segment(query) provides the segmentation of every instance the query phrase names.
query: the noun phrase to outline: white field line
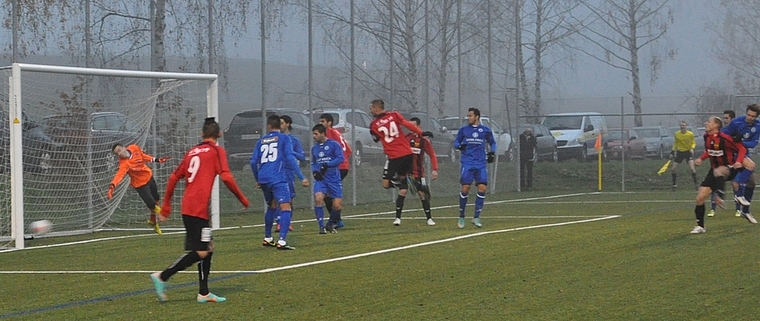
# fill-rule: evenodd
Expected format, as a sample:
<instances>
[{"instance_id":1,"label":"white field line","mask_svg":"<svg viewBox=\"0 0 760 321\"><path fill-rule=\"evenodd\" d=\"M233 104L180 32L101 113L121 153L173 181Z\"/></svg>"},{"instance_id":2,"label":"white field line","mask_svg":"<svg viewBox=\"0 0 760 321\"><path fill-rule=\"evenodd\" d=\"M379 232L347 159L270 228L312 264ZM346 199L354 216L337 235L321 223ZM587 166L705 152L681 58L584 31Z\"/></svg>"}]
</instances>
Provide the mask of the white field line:
<instances>
[{"instance_id":1,"label":"white field line","mask_svg":"<svg viewBox=\"0 0 760 321\"><path fill-rule=\"evenodd\" d=\"M40 246L27 247L23 250L27 250L58 247L76 245L98 242L116 240L145 237L151 237L156 236L152 233L148 234L108 237L86 240ZM523 202L542 200L563 198L590 195L599 195L603 192L591 192L589 193L575 193L517 199L493 201L488 201L484 204L497 204ZM362 214L348 215L343 217L351 218L395 214L395 211L387 211L383 212L379 212ZM179 228L175 229L164 229L163 235L184 234L184 228ZM264 224L256 224L254 225L248 225L224 227L217 230L227 230L243 228L260 227ZM455 205L448 205L432 207L433 210L437 209L458 208L459 204ZM312 219L292 221L292 223L314 222ZM0 254L8 252L18 251L18 249L5 249L0 251ZM422 211L422 209L407 209L402 212L409 212ZM117 230L106 228L99 231ZM147 231L150 229L138 229ZM166 232L172 230L176 232ZM474 204L468 204L469 207Z\"/></svg>"},{"instance_id":2,"label":"white field line","mask_svg":"<svg viewBox=\"0 0 760 321\"><path fill-rule=\"evenodd\" d=\"M393 252L454 241L491 234L503 233L542 228L554 227L593 222L611 219L620 218L622 215L611 215L602 217L581 220L539 225L535 225L522 227L480 232L444 239L413 244L392 248L357 254L335 258L308 262L278 267L268 268L260 270L236 270L220 271L214 270L213 274L257 274L268 273L311 266L353 259ZM0 274L146 274L155 272L154 270L146 271L139 270L125 271L80 271L0 271ZM183 271L183 273L198 273L194 271Z\"/></svg>"}]
</instances>

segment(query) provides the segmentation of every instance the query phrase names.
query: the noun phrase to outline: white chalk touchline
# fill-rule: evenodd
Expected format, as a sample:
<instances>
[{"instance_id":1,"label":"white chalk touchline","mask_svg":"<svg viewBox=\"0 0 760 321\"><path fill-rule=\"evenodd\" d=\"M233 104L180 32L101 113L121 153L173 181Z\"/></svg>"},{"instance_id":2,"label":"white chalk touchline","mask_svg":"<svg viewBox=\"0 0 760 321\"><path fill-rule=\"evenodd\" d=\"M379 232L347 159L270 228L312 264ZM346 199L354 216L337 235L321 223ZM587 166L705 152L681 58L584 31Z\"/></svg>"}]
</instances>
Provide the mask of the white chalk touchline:
<instances>
[{"instance_id":1,"label":"white chalk touchline","mask_svg":"<svg viewBox=\"0 0 760 321\"><path fill-rule=\"evenodd\" d=\"M431 245L449 242L480 236L491 234L511 232L517 231L560 226L593 222L598 221L612 219L621 217L621 215L611 215L602 217L582 220L529 226L489 231L480 232L444 239L413 244L404 246L369 252L334 258L296 264L278 267L269 268L258 270L234 270L220 271L214 270L213 274L258 274L274 272L329 263L330 263L398 251ZM0 271L0 274L144 274L156 272L152 270L148 271L133 270L131 271L80 271ZM198 273L195 271L183 271L183 273Z\"/></svg>"},{"instance_id":2,"label":"white chalk touchline","mask_svg":"<svg viewBox=\"0 0 760 321\"><path fill-rule=\"evenodd\" d=\"M83 244L106 241L155 236L152 232L151 234L132 235L109 237L86 240L71 242L56 244L27 247L23 250L28 250L49 248ZM508 200L490 201L485 202L485 204L496 204L520 202L547 199L553 199L578 196L591 195L598 195L602 192L591 192L589 193L576 193L555 195ZM386 211L384 212L379 212L362 214L348 215L344 217L352 218L392 214L395 214L395 211ZM220 228L216 230L227 230L243 228L260 227L264 224L256 224L254 225L248 225L225 227ZM433 209L458 208L459 205L444 205L430 208ZM185 234L184 229L174 232L164 232L163 235ZM312 219L292 221L292 223L314 222ZM17 249L0 250L0 254L8 252L20 251ZM409 212L422 211L422 209L407 209L402 212ZM165 231L171 230L167 228ZM472 204L467 204L471 206Z\"/></svg>"}]
</instances>

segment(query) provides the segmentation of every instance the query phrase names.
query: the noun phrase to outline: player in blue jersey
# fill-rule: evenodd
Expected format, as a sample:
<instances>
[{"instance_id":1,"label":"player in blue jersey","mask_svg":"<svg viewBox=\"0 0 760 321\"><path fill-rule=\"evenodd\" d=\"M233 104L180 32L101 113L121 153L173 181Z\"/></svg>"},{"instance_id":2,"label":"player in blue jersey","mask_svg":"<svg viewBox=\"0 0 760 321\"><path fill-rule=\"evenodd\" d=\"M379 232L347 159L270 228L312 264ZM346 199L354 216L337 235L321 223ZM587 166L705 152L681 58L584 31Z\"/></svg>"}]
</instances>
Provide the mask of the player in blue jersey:
<instances>
[{"instance_id":1,"label":"player in blue jersey","mask_svg":"<svg viewBox=\"0 0 760 321\"><path fill-rule=\"evenodd\" d=\"M275 243L272 235L272 229L279 205L281 219L280 223L285 226L290 226L291 218L291 191L288 185L289 176L295 173L302 182L303 187L309 186L309 181L303 175L294 156L291 139L285 134L280 132L280 118L276 115L272 115L267 118L267 126L268 134L259 139L253 151L251 162L251 167L258 187L262 189L265 201L268 206L265 215L265 234L263 245L285 250L291 250L296 249L286 243L288 229L282 228L279 233L280 239Z\"/></svg>"},{"instance_id":2,"label":"player in blue jersey","mask_svg":"<svg viewBox=\"0 0 760 321\"><path fill-rule=\"evenodd\" d=\"M312 128L312 132L315 143L311 151L311 168L314 179L315 214L319 227L319 234L326 234L326 232L337 233L336 228L340 219L340 213L342 209L342 182L341 173L339 167L344 161L344 153L342 147L337 141L327 138L327 128L321 124L317 124ZM326 224L323 222L324 218L324 210L325 200L331 198L332 206L329 214L330 218Z\"/></svg>"},{"instance_id":3,"label":"player in blue jersey","mask_svg":"<svg viewBox=\"0 0 760 321\"><path fill-rule=\"evenodd\" d=\"M453 146L461 151L460 158L461 165L460 178L461 186L458 227L463 229L465 225L465 208L467 203L470 186L474 180L477 187L477 198L475 202L475 211L472 223L478 228L482 227L480 220L480 215L484 204L487 184L488 180L487 163L493 163L497 146L492 132L490 128L480 123L480 111L476 108L469 108L467 116L468 124L459 129ZM485 151L488 146L488 152Z\"/></svg>"},{"instance_id":4,"label":"player in blue jersey","mask_svg":"<svg viewBox=\"0 0 760 321\"><path fill-rule=\"evenodd\" d=\"M735 118L722 131L733 138L735 142L741 142L747 150L756 147L760 138L760 122L757 118L760 113L760 104L747 105L746 111L746 115ZM736 202L743 206L742 213L749 213L749 206L755 189L754 179L750 180L754 171L755 163L747 156L742 163L743 170L739 171L734 181L737 185L734 198Z\"/></svg>"},{"instance_id":5,"label":"player in blue jersey","mask_svg":"<svg viewBox=\"0 0 760 321\"><path fill-rule=\"evenodd\" d=\"M305 161L305 152L302 144L299 138L291 134L292 126L292 118L287 115L280 116L281 128L281 132L287 135L291 140L294 156L298 161ZM291 169L291 175L288 176L288 185L291 192L291 199L296 198L295 183L295 172ZM276 224L275 231L279 232L281 227L279 223L280 215L278 211L275 221ZM292 224L289 227L289 231L293 231ZM291 222L292 220L293 212L291 212Z\"/></svg>"}]
</instances>

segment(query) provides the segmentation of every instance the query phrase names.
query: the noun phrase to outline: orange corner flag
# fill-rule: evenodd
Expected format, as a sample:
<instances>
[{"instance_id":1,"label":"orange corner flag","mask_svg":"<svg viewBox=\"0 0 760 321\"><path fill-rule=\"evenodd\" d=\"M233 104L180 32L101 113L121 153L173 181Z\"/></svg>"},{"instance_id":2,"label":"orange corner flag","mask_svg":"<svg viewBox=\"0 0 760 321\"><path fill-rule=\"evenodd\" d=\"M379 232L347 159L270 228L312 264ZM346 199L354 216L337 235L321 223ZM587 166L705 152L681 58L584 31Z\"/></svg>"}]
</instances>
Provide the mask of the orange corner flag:
<instances>
[{"instance_id":1,"label":"orange corner flag","mask_svg":"<svg viewBox=\"0 0 760 321\"><path fill-rule=\"evenodd\" d=\"M602 144L602 134L600 133L597 137L596 141L594 146L597 151L597 152L601 152Z\"/></svg>"}]
</instances>

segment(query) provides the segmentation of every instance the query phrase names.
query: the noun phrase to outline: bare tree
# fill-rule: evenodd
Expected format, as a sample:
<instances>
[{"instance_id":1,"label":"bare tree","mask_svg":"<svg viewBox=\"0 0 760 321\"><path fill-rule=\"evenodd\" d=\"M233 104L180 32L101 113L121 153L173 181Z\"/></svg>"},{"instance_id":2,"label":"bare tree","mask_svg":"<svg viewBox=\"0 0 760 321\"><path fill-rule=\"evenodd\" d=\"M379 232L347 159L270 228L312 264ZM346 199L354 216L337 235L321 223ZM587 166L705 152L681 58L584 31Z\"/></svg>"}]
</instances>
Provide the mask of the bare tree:
<instances>
[{"instance_id":1,"label":"bare tree","mask_svg":"<svg viewBox=\"0 0 760 321\"><path fill-rule=\"evenodd\" d=\"M12 10L7 10L7 15L3 16L3 27L17 34L19 59L30 55L61 54L61 50L65 53L77 50L82 47L83 29L80 19L84 16L80 6L76 3L68 1L45 0L41 1L29 0L4 0L5 8L16 7L16 30L12 30L14 17ZM13 49L11 43L6 43L5 52L11 53ZM82 33L81 38L75 35Z\"/></svg>"},{"instance_id":2,"label":"bare tree","mask_svg":"<svg viewBox=\"0 0 760 321\"><path fill-rule=\"evenodd\" d=\"M527 115L536 116L541 115L542 91L542 86L546 81L546 77L556 65L573 58L573 53L567 50L566 40L579 31L578 23L572 20L570 13L580 6L577 1L559 0L529 0L523 8L527 11L524 14L524 21L532 25L532 28L524 28L529 39L523 38L522 44L531 54L524 63L532 63L533 79L533 103L525 106ZM529 88L527 82L522 85L525 89ZM528 94L529 90L524 90L524 94ZM524 71L520 74L525 75Z\"/></svg>"},{"instance_id":3,"label":"bare tree","mask_svg":"<svg viewBox=\"0 0 760 321\"><path fill-rule=\"evenodd\" d=\"M437 83L437 98L434 104L438 115L442 115L446 112L450 62L457 60L456 45L456 6L459 0L429 1L428 21L430 32L426 39L424 30L425 12L425 0L381 0L364 3L357 8L356 26L359 31L357 35L357 46L365 48L364 56L371 62L368 68L359 68L359 84L367 91L378 97L385 97L391 90L389 68L395 71L393 88L402 88L394 92L395 102L390 102L394 108L413 110L420 110L419 105L422 95L419 91L424 68L420 68L425 62L423 42L430 44L431 55L436 56L429 59L431 72L435 74L433 81ZM332 44L346 63L351 64L347 48L349 23L345 3L338 1L326 1L314 5L315 13L320 16L325 38ZM468 24L462 36L462 42L471 42L474 36L483 26ZM477 1L466 2L464 16L473 20ZM469 53L476 49L471 44L462 53ZM393 30L392 44L389 41L389 29L392 24ZM392 53L393 68L387 64Z\"/></svg>"},{"instance_id":4,"label":"bare tree","mask_svg":"<svg viewBox=\"0 0 760 321\"><path fill-rule=\"evenodd\" d=\"M657 54L657 48L651 48L665 39L669 27L674 21L672 9L667 6L669 0L581 0L582 5L590 12L590 18L576 19L579 24L585 27L579 34L586 40L592 44L598 51L582 46L575 46L575 48L593 58L610 66L630 73L633 88L631 94L633 102L636 126L642 126L642 118L640 78L640 50L645 47L650 47L652 53L648 66L650 70L650 83L656 82L659 70L664 60L673 58L676 53L675 49L665 48L664 54Z\"/></svg>"},{"instance_id":5,"label":"bare tree","mask_svg":"<svg viewBox=\"0 0 760 321\"><path fill-rule=\"evenodd\" d=\"M713 48L714 56L721 62L729 65L734 76L734 85L739 93L756 93L760 88L760 84L756 79L760 78L760 37L757 36L760 29L760 0L721 0L719 7L713 9L720 13L720 19L710 25L709 29L713 32L717 39Z\"/></svg>"},{"instance_id":6,"label":"bare tree","mask_svg":"<svg viewBox=\"0 0 760 321\"><path fill-rule=\"evenodd\" d=\"M715 82L711 83L711 84L698 88L697 92L687 94L686 98L691 106L696 106L696 111L700 113L706 113L721 114L724 110L731 109L730 102L730 97L729 90ZM705 120L700 118L699 118L696 120Z\"/></svg>"}]
</instances>

